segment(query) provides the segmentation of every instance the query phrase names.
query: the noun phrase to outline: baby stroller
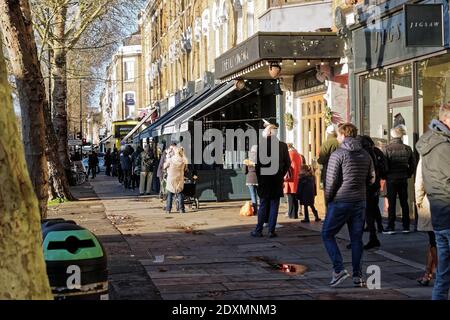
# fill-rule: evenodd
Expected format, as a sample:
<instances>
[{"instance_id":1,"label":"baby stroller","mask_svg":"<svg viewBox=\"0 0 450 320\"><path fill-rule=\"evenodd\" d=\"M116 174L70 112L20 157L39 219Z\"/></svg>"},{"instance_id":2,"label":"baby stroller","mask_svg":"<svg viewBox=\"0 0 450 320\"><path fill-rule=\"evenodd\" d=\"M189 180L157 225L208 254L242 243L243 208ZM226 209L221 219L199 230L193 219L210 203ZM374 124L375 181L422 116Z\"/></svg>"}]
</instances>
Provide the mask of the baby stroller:
<instances>
[{"instance_id":1,"label":"baby stroller","mask_svg":"<svg viewBox=\"0 0 450 320\"><path fill-rule=\"evenodd\" d=\"M190 180L192 179L185 178L184 188L182 192L184 197L184 204L189 206L190 211L191 210L199 210L199 200L197 196L196 195L196 180L194 179Z\"/></svg>"}]
</instances>

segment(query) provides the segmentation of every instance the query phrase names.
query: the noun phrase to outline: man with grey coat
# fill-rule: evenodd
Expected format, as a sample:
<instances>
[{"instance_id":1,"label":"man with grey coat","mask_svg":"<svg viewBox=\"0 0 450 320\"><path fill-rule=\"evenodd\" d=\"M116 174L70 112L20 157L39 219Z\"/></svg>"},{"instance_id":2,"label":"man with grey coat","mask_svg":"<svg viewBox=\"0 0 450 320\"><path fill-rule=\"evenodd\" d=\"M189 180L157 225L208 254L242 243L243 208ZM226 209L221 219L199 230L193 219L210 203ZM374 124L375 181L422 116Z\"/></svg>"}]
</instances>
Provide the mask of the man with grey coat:
<instances>
[{"instance_id":1,"label":"man with grey coat","mask_svg":"<svg viewBox=\"0 0 450 320\"><path fill-rule=\"evenodd\" d=\"M450 104L448 103L440 107L439 120L433 120L430 125L429 129L419 140L416 146L417 150L422 158L422 163L423 181L426 193L430 204L432 223L436 238L438 261L437 274L432 296L433 300L448 300L448 296L450 284Z\"/></svg>"}]
</instances>

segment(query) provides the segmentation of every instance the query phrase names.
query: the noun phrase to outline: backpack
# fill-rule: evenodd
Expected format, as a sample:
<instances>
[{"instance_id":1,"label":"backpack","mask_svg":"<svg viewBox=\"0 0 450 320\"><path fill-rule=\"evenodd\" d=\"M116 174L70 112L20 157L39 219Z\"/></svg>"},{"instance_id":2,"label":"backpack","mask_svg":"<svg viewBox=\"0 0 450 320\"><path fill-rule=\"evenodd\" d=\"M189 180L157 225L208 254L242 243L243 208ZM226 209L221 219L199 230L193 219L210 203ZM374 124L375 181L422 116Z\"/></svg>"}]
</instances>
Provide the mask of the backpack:
<instances>
[{"instance_id":1,"label":"backpack","mask_svg":"<svg viewBox=\"0 0 450 320\"><path fill-rule=\"evenodd\" d=\"M388 167L388 163L386 157L383 152L379 149L375 147L373 150L374 151L375 159L374 164L376 173L379 178L385 180L387 177Z\"/></svg>"}]
</instances>

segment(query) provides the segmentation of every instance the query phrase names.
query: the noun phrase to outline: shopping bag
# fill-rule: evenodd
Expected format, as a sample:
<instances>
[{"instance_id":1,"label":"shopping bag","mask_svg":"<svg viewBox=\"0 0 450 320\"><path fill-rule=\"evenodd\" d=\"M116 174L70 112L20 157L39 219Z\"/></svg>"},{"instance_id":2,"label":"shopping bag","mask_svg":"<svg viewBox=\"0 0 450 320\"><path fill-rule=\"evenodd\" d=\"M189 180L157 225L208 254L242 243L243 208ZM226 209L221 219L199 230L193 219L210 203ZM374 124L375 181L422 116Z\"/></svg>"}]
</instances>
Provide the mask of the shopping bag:
<instances>
[{"instance_id":1,"label":"shopping bag","mask_svg":"<svg viewBox=\"0 0 450 320\"><path fill-rule=\"evenodd\" d=\"M243 216L253 216L253 208L251 202L249 202L249 201L245 203L240 210L240 215Z\"/></svg>"}]
</instances>

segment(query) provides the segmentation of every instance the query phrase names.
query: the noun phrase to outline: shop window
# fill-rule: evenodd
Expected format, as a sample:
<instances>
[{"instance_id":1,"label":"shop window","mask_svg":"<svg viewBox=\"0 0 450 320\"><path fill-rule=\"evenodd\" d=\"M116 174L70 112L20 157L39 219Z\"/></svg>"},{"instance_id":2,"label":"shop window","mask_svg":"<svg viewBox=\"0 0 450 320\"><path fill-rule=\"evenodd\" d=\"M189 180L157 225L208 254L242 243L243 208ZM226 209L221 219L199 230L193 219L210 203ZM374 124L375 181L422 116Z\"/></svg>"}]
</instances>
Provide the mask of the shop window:
<instances>
[{"instance_id":1,"label":"shop window","mask_svg":"<svg viewBox=\"0 0 450 320\"><path fill-rule=\"evenodd\" d=\"M450 58L447 54L439 57L435 57L418 63L418 111L419 125L418 132L420 136L427 131L428 131L430 122L434 119L438 119L439 109L442 104L450 101Z\"/></svg>"},{"instance_id":2,"label":"shop window","mask_svg":"<svg viewBox=\"0 0 450 320\"><path fill-rule=\"evenodd\" d=\"M368 75L362 76L361 86L362 100L361 98L362 106L361 114L362 124L362 133L371 137L375 140L386 143L388 139L388 128L387 121L388 117L387 98L387 92L386 73L383 71L379 71Z\"/></svg>"},{"instance_id":3,"label":"shop window","mask_svg":"<svg viewBox=\"0 0 450 320\"><path fill-rule=\"evenodd\" d=\"M393 99L412 96L413 92L412 85L412 64L406 64L391 69L391 74L392 94L391 98Z\"/></svg>"}]
</instances>

